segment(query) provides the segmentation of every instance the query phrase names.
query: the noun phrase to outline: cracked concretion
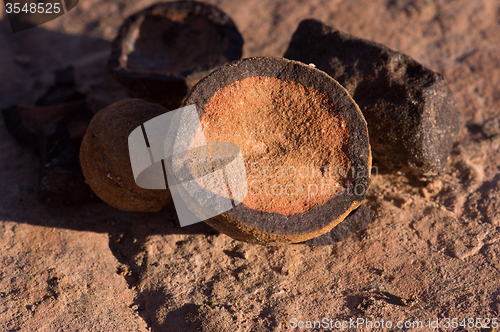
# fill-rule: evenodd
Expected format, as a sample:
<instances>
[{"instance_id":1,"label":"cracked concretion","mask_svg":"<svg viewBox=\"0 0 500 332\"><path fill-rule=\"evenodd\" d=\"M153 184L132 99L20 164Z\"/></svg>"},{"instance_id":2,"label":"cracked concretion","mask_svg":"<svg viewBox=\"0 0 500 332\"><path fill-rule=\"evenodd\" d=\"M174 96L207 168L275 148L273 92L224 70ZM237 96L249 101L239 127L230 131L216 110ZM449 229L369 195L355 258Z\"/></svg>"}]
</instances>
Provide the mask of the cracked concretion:
<instances>
[{"instance_id":1,"label":"cracked concretion","mask_svg":"<svg viewBox=\"0 0 500 332\"><path fill-rule=\"evenodd\" d=\"M310 97L320 97L322 93L330 105L328 110L315 107L311 116L320 111L318 116L323 117L322 112L329 114L324 120L333 119L338 111L337 124L333 123L332 132L336 133L342 142L348 138L348 149L339 145L337 149L333 145L317 150L309 150L312 160L323 160L322 152L326 150L341 152L328 161L343 166L342 153L348 155L350 170L357 170L344 182L346 188L322 203L315 202L310 209L304 208L302 212L292 204L280 206L279 213L269 212L265 210L279 206L275 203L269 204L269 198L263 204L257 200L251 203L241 204L222 214L206 221L212 227L239 240L263 244L269 244L301 242L328 232L345 218L351 211L359 206L370 184L371 154L366 123L359 109L345 89L324 72L302 63L281 58L257 57L234 62L220 68L199 82L186 98L183 104L196 106L201 119L213 121L213 112L220 111L215 105L215 101L221 103L221 98L216 94L226 92L225 98L249 102L249 96L239 100L236 93L243 86L250 97L256 90L262 77L270 77L270 81L261 81L261 88L267 84L265 96L271 100L270 105L276 105L285 100L295 100L292 108L299 112L306 112L297 118L307 118L308 107L300 106L307 98L294 99L286 89L298 89ZM275 134L270 137L266 148L273 152L273 146L280 146L280 130L291 136L297 128L294 123L283 125L285 121L295 122L292 117L283 117L279 121L273 120L277 128L265 129ZM298 148L307 151L307 146L316 147L329 144L329 140L316 133L303 128L305 137L301 137L302 143ZM256 107L252 120L256 123L274 113L266 111L265 103ZM258 136L258 134L247 135L234 140L243 144L243 148ZM283 84L279 90L284 96L279 98L271 93L277 87L271 84ZM230 118L230 108L218 114L225 118ZM279 159L288 156L284 154L275 156L277 164ZM318 141L310 145L307 139L319 139ZM225 130L233 131L229 122ZM291 86L279 80L298 84ZM232 119L238 119L238 109ZM304 162L301 157L292 162ZM245 79L253 83L245 86ZM243 106L244 112L253 112ZM282 107L271 108L286 111ZM223 133L223 126L217 132ZM209 131L210 135L217 135Z\"/></svg>"}]
</instances>

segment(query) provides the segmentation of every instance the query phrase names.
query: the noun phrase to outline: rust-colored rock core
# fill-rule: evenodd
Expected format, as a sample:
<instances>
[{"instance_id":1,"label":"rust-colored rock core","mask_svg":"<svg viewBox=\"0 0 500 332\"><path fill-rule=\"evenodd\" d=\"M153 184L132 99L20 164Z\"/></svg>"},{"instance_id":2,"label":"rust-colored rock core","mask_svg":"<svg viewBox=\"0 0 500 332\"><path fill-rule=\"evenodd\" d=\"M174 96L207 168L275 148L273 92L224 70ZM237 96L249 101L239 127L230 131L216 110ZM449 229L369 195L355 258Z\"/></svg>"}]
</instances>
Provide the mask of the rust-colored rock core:
<instances>
[{"instance_id":1,"label":"rust-colored rock core","mask_svg":"<svg viewBox=\"0 0 500 332\"><path fill-rule=\"evenodd\" d=\"M257 76L239 80L217 91L206 105L201 121L203 131L208 142L231 142L239 145L242 151L248 182L248 194L242 203L249 208L265 212L292 215L307 212L316 206L324 203L342 189L349 169L349 133L346 123L327 97L316 89L288 80L271 77Z\"/></svg>"}]
</instances>

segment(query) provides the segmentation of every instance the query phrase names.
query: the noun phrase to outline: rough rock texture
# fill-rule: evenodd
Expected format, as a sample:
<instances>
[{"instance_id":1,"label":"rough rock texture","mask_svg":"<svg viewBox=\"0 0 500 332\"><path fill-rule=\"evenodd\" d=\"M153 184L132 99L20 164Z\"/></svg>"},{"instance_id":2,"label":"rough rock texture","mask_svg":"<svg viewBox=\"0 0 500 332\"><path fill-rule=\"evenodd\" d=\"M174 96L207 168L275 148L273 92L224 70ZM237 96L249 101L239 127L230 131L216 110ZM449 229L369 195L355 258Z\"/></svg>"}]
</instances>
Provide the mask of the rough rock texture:
<instances>
[{"instance_id":1,"label":"rough rock texture","mask_svg":"<svg viewBox=\"0 0 500 332\"><path fill-rule=\"evenodd\" d=\"M362 206L357 209L351 212L341 223L336 226L330 231L318 237L305 241L305 244L310 245L318 246L327 245L331 245L338 242L346 240L356 232L363 230L367 228L369 223L374 216L374 212L365 206Z\"/></svg>"},{"instance_id":2,"label":"rough rock texture","mask_svg":"<svg viewBox=\"0 0 500 332\"><path fill-rule=\"evenodd\" d=\"M240 80L222 88L211 98L205 109L201 122L206 139L210 142L230 142L238 144L242 151L249 191L242 203L255 210L286 215L293 215L306 212L324 203L341 190L348 173L349 161L349 132L345 121L335 107L324 94L315 89L291 81L262 76L255 76Z\"/></svg>"},{"instance_id":3,"label":"rough rock texture","mask_svg":"<svg viewBox=\"0 0 500 332\"><path fill-rule=\"evenodd\" d=\"M80 161L85 179L96 195L111 206L125 211L158 212L171 200L170 190L149 190L138 187L133 176L128 144L128 137L132 131L145 122L168 111L159 105L136 99L124 99L99 111L93 118L84 137L80 150Z\"/></svg>"},{"instance_id":4,"label":"rough rock texture","mask_svg":"<svg viewBox=\"0 0 500 332\"><path fill-rule=\"evenodd\" d=\"M396 174L374 174L366 205L376 213L367 229L338 244L320 247L302 245L266 247L237 242L200 224L179 228L172 204L157 214L125 213L101 203L57 210L44 208L37 203L36 189L39 159L35 154L19 145L8 133L1 119L0 126L0 331L147 331L148 326L153 331L301 331L289 327L290 318L309 320L322 318L345 319L362 317L380 320L408 320L451 317L500 317L500 248L499 189L500 128L492 122L500 117L500 14L500 4L495 0L358 0L340 1L251 0L245 1L220 0L212 1L233 18L245 39L244 56L283 55L300 20L313 17L350 34L378 42L409 55L446 78L463 114L463 125L443 175L426 182ZM78 84L96 111L126 96L123 90L106 71L111 41L125 17L152 4L153 0L122 0L108 1L84 0L67 14L38 28L12 35L1 0L0 8L0 109L17 103L32 104L52 85L53 70L74 64ZM27 308L50 294L47 280L61 277L62 291L57 300L49 296L33 314ZM95 295L86 287L87 283L95 289Z\"/></svg>"},{"instance_id":5,"label":"rough rock texture","mask_svg":"<svg viewBox=\"0 0 500 332\"><path fill-rule=\"evenodd\" d=\"M6 126L9 132L19 143L36 151L39 150L44 133L49 124L59 122L64 122L65 126L65 130L74 145L79 146L92 117L94 115L85 101L80 100L73 102L65 102L61 104L50 106L35 106L15 105L2 110L3 115Z\"/></svg>"},{"instance_id":6,"label":"rough rock texture","mask_svg":"<svg viewBox=\"0 0 500 332\"><path fill-rule=\"evenodd\" d=\"M228 62L240 59L242 54L243 39L231 18L215 6L195 1L175 1L155 4L133 15L125 20L112 44L112 50L108 65L115 77L126 89L130 96L161 104L170 109L177 109L191 87L200 79L216 68Z\"/></svg>"},{"instance_id":7,"label":"rough rock texture","mask_svg":"<svg viewBox=\"0 0 500 332\"><path fill-rule=\"evenodd\" d=\"M86 183L79 163L79 148L86 130L94 114L85 100L85 96L76 90L73 67L55 71L55 83L36 101L35 106L15 105L3 109L2 112L6 127L9 132L20 144L40 153L40 168L38 186L38 201L42 204L53 207L83 204L96 199L95 195Z\"/></svg>"},{"instance_id":8,"label":"rough rock texture","mask_svg":"<svg viewBox=\"0 0 500 332\"><path fill-rule=\"evenodd\" d=\"M360 107L368 123L370 138L375 160L381 169L411 171L417 174L434 175L442 172L459 129L460 121L460 112L447 83L442 76L426 68L410 57L379 44L365 40L343 33L316 20L303 20L293 35L291 42L284 56L287 58L313 64L330 75L346 88Z\"/></svg>"},{"instance_id":9,"label":"rough rock texture","mask_svg":"<svg viewBox=\"0 0 500 332\"><path fill-rule=\"evenodd\" d=\"M39 219L43 222L54 218L42 210L37 217L32 209L23 216L28 223L20 223L8 220L6 210L2 209L2 222L0 238L2 268L0 283L0 330L5 331L56 331L60 330L73 331L147 331L146 324L139 317L137 311L132 308L134 304L134 292L128 288L126 281L115 272L119 263L108 248L108 234L85 230L77 231L53 227L29 225L30 220Z\"/></svg>"},{"instance_id":10,"label":"rough rock texture","mask_svg":"<svg viewBox=\"0 0 500 332\"><path fill-rule=\"evenodd\" d=\"M339 223L354 209L360 206L369 187L372 159L366 122L359 108L344 88L324 72L299 62L275 57L251 57L225 65L200 81L183 101L184 105L195 105L207 134L207 142L227 141L241 146L249 186L253 186L258 172L253 171L252 163L257 162L276 170L276 166L286 168L292 165L298 169L294 184L299 185L300 169L305 164L308 168L333 167L342 178L342 190L337 193L330 192L326 200L319 199L322 189L325 193L328 183L323 179L325 186L318 185L318 180L301 179L309 184L304 187L308 200L296 199L305 207L302 212L293 205L297 202L281 200L278 193L265 200L274 201L268 205L275 209L280 204L281 210L264 209L252 200L252 196L233 208L206 221L210 226L236 239L264 245L302 242L326 233ZM266 185L276 188L277 180L272 176L262 184L261 196L266 195ZM266 145L269 151L263 154L255 151L254 147L260 144ZM342 144L332 144L326 149L320 145L328 143L332 136ZM332 173L328 170L321 176L325 178ZM225 134L227 130L232 130L234 135ZM275 97L277 85L280 96ZM272 159L277 164L272 164L268 159ZM259 80L270 77L270 81ZM329 122L330 126L320 127ZM250 188L249 195L255 194ZM247 84L249 78L253 84ZM348 162L342 162L347 156ZM316 185L313 191L311 184Z\"/></svg>"},{"instance_id":11,"label":"rough rock texture","mask_svg":"<svg viewBox=\"0 0 500 332\"><path fill-rule=\"evenodd\" d=\"M56 207L85 204L97 198L94 193L86 182L80 164L78 151L72 144L65 121L59 121L48 125L41 140L40 155L40 167L38 185L38 202L47 206Z\"/></svg>"}]
</instances>

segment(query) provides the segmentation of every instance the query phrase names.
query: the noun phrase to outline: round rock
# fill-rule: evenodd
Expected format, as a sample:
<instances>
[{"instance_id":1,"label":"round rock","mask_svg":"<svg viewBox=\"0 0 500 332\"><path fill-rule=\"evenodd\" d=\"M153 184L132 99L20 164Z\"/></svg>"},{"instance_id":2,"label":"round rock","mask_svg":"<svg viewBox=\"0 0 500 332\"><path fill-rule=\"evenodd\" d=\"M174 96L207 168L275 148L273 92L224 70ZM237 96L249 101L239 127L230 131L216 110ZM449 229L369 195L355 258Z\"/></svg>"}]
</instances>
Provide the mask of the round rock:
<instances>
[{"instance_id":1,"label":"round rock","mask_svg":"<svg viewBox=\"0 0 500 332\"><path fill-rule=\"evenodd\" d=\"M366 122L358 107L344 88L324 72L302 63L281 58L257 57L234 62L215 71L197 84L186 98L184 105L196 104L201 121L202 128L208 143L227 142L237 144L242 152L247 180L248 192L243 201L228 211L205 222L220 231L239 240L262 244L292 243L305 241L328 232L361 204L370 182L371 155Z\"/></svg>"},{"instance_id":2,"label":"round rock","mask_svg":"<svg viewBox=\"0 0 500 332\"><path fill-rule=\"evenodd\" d=\"M169 111L159 105L136 99L124 99L109 106L98 112L92 120L83 139L80 151L80 161L86 181L97 196L110 205L123 211L152 212L160 211L165 205L171 201L171 195L169 190L156 190L144 189L137 186L134 179L129 155L128 140L129 134L144 122Z\"/></svg>"}]
</instances>

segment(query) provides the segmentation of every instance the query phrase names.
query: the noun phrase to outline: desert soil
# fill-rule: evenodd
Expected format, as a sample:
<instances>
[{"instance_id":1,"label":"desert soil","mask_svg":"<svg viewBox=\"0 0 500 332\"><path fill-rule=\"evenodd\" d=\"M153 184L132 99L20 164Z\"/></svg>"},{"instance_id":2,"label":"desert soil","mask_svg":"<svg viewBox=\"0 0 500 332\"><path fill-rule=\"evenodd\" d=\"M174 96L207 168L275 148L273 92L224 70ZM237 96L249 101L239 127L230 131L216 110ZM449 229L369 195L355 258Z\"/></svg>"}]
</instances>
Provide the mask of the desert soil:
<instances>
[{"instance_id":1,"label":"desert soil","mask_svg":"<svg viewBox=\"0 0 500 332\"><path fill-rule=\"evenodd\" d=\"M246 0L210 0L233 18L245 40L244 56L281 56L300 20L313 17L346 32L381 43L409 55L447 78L463 114L461 131L448 161L446 173L433 179L420 179L397 174L375 174L365 203L377 213L368 229L337 245L318 247L300 245L266 247L237 242L203 224L180 228L172 203L157 214L125 213L101 203L58 209L45 208L36 202L38 156L17 144L0 121L0 331L289 331L291 319L307 320L363 318L375 321L424 321L448 318L500 318L500 3L495 0ZM40 27L12 34L2 3L0 9L0 109L16 103L32 104L53 82L53 71L71 64L75 67L79 89L86 93L95 111L126 96L105 70L111 42L123 18L149 5L154 1L117 0L113 1L82 0L72 12Z\"/></svg>"}]
</instances>

